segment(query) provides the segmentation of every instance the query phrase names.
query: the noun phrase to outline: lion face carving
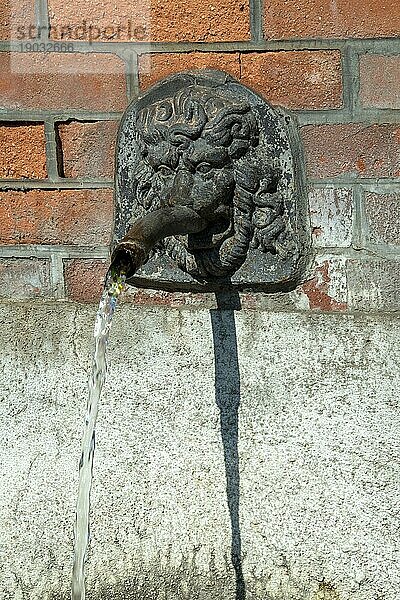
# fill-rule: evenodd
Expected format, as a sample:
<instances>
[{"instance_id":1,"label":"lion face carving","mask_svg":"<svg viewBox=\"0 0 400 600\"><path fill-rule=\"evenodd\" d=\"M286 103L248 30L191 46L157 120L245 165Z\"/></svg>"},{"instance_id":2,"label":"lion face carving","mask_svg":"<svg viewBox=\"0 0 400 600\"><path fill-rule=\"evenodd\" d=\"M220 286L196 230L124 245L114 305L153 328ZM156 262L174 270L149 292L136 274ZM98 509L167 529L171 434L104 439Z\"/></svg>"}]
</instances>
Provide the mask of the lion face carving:
<instances>
[{"instance_id":1,"label":"lion face carving","mask_svg":"<svg viewBox=\"0 0 400 600\"><path fill-rule=\"evenodd\" d=\"M120 175L126 194L134 198L134 218L140 218L146 212L178 204L186 205L198 213L208 224L207 228L199 233L167 238L156 247L156 252L166 252L182 270L198 280L229 277L244 263L249 249L282 257L287 251L290 225L283 193L288 184L288 176L282 172L279 156L266 142L265 124L247 98L238 96L222 86L211 87L196 84L184 86L174 93L164 94L141 106L131 115L130 130L125 126L127 138L129 133L133 159L124 166Z\"/></svg>"}]
</instances>

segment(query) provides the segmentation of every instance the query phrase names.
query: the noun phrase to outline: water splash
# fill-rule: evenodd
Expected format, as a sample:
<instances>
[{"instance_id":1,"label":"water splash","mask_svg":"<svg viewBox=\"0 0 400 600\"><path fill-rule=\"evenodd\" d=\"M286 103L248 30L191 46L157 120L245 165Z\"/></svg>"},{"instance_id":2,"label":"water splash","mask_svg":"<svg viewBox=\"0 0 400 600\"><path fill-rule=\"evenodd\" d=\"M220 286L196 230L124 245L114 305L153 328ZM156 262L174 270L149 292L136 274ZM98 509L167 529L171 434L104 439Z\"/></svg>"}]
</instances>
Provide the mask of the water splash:
<instances>
[{"instance_id":1,"label":"water splash","mask_svg":"<svg viewBox=\"0 0 400 600\"><path fill-rule=\"evenodd\" d=\"M125 289L125 276L121 273L107 275L104 291L102 295L97 313L94 330L95 348L93 358L93 363L91 375L89 379L89 391L82 444L82 451L79 466L79 482L74 533L75 542L74 549L74 559L71 588L71 600L85 600L85 582L84 567L89 540L90 493L91 487L93 461L95 445L95 428L98 412L99 401L103 385L105 381L107 368L106 359L106 349L113 316L115 311L119 295Z\"/></svg>"}]
</instances>

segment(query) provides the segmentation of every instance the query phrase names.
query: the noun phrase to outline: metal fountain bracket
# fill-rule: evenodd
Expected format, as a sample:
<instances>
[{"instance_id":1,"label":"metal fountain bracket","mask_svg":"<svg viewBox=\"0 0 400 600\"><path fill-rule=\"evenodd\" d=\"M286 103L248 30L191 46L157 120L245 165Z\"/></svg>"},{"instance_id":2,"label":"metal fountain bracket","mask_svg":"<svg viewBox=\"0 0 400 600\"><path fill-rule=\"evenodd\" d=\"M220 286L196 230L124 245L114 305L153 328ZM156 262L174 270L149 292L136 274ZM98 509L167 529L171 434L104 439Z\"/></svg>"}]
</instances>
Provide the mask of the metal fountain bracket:
<instances>
[{"instance_id":1,"label":"metal fountain bracket","mask_svg":"<svg viewBox=\"0 0 400 600\"><path fill-rule=\"evenodd\" d=\"M293 118L281 109L273 108L261 97L221 71L194 71L175 74L158 83L129 106L122 119L117 140L114 244L120 242L133 222L149 212L166 206L181 205L190 207L207 221L207 228L199 233L167 237L156 246L149 259L127 282L135 286L156 289L198 291L215 291L231 289L273 292L293 289L302 279L309 258L310 230L304 180L302 151Z\"/></svg>"}]
</instances>

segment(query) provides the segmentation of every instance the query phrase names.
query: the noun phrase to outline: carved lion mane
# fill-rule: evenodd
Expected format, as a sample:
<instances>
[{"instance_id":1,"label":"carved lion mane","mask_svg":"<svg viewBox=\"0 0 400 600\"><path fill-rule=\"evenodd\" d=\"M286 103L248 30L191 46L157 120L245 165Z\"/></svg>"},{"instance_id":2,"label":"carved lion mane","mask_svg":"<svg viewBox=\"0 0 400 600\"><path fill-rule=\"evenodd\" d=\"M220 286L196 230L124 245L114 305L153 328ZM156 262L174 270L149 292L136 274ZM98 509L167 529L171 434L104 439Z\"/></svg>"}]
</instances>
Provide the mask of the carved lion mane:
<instances>
[{"instance_id":1,"label":"carved lion mane","mask_svg":"<svg viewBox=\"0 0 400 600\"><path fill-rule=\"evenodd\" d=\"M204 210L210 225L206 244L202 234L172 237L165 239L157 249L163 248L182 270L199 279L229 276L242 265L250 247L275 254L282 251L282 241L285 234L284 205L279 189L280 173L272 158L261 158L258 150L260 130L255 110L245 101L239 100L226 91L198 86L189 86L171 97L154 102L140 111L136 118L136 140L140 156L132 175L138 208L145 212L158 209L168 203L166 199L182 163L192 168L192 184L201 198L204 187ZM190 161L197 151L196 147L215 150L223 157L217 165L206 166L203 161L197 171ZM212 205L210 186L218 186L224 175L233 183L223 191L217 189L218 206ZM155 163L162 156L167 157L166 164L159 166Z\"/></svg>"}]
</instances>

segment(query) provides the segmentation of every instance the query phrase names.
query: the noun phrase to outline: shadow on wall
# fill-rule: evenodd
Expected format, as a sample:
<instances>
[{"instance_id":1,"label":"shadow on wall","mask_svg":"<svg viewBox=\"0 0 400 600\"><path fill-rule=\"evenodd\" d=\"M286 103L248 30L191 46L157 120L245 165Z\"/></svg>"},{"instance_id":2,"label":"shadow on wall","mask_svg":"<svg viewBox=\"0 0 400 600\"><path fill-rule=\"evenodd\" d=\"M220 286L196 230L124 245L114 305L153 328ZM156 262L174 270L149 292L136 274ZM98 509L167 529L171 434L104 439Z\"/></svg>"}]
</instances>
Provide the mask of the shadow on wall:
<instances>
[{"instance_id":1,"label":"shadow on wall","mask_svg":"<svg viewBox=\"0 0 400 600\"><path fill-rule=\"evenodd\" d=\"M231 525L231 560L234 568L236 580L236 591L235 600L246 600L246 589L242 571L241 552L241 538L239 516L239 504L240 484L238 446L238 414L240 402L240 375L238 357L238 351L234 311L241 309L239 294L236 292L216 293L218 308L210 311L213 337L215 364L215 399L220 412L220 425L224 456L227 499Z\"/></svg>"}]
</instances>

